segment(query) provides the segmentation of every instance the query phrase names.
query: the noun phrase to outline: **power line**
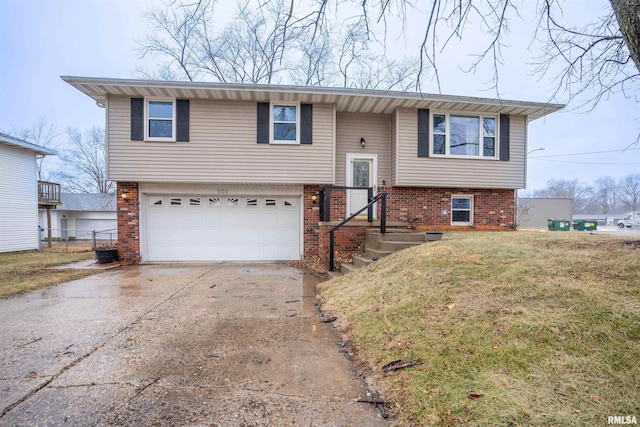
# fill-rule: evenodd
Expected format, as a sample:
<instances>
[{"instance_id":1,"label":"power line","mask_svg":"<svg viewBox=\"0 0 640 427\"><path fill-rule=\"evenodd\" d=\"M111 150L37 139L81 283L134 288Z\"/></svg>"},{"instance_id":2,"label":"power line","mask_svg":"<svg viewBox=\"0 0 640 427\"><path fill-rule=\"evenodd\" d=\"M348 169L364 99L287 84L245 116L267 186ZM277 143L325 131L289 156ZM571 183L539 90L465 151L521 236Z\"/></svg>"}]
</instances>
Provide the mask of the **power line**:
<instances>
[{"instance_id":1,"label":"power line","mask_svg":"<svg viewBox=\"0 0 640 427\"><path fill-rule=\"evenodd\" d=\"M615 163L593 162L585 162L571 161L555 160L543 158L539 158L535 157L536 158L531 158L533 159L545 161L549 162L564 163L575 164L596 165L640 165L640 163Z\"/></svg>"},{"instance_id":2,"label":"power line","mask_svg":"<svg viewBox=\"0 0 640 427\"><path fill-rule=\"evenodd\" d=\"M530 159L538 159L554 157L562 157L571 156L584 155L599 154L619 152L623 152L635 150L640 150L640 147L636 148L631 148L612 150L601 151L591 152L576 153L568 154L564 154L550 155L530 157ZM634 164L636 163L631 163Z\"/></svg>"}]
</instances>

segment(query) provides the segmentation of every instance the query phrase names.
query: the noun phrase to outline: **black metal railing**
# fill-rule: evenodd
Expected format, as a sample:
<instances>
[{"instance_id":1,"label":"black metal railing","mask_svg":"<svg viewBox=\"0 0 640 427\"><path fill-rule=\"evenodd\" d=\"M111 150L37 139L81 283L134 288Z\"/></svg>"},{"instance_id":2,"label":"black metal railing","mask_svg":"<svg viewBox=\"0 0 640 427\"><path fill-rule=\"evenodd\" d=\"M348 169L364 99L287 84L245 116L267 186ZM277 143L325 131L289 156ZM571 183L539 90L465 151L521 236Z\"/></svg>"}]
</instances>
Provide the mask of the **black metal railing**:
<instances>
[{"instance_id":1,"label":"black metal railing","mask_svg":"<svg viewBox=\"0 0 640 427\"><path fill-rule=\"evenodd\" d=\"M369 202L373 199L374 187L357 187L335 186L324 186L319 193L319 211L320 221L327 222L331 222L331 192L334 190L356 190L367 191L367 199ZM374 210L373 205L368 207L368 222L372 222Z\"/></svg>"},{"instance_id":2,"label":"black metal railing","mask_svg":"<svg viewBox=\"0 0 640 427\"><path fill-rule=\"evenodd\" d=\"M369 197L369 203L358 211L354 213L329 231L329 271L335 271L335 261L334 244L335 232L357 216L366 209L370 213L368 214L369 218L368 222L372 222L373 210L373 205L379 201L381 202L380 219L380 232L385 235L386 231L386 193L381 193L374 197ZM372 195L373 188L371 192L368 194Z\"/></svg>"}]
</instances>

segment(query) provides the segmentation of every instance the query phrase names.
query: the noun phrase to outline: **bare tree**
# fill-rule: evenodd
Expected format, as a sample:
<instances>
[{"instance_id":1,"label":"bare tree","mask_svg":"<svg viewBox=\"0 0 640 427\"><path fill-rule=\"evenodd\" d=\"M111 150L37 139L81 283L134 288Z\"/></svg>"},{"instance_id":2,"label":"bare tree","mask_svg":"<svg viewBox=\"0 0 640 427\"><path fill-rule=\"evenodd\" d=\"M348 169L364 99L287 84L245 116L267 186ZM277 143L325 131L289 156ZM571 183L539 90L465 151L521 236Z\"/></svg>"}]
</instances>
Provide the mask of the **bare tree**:
<instances>
[{"instance_id":1,"label":"bare tree","mask_svg":"<svg viewBox=\"0 0 640 427\"><path fill-rule=\"evenodd\" d=\"M540 2L540 20L538 26L544 42L544 48L537 69L540 74L553 76L556 86L554 97L561 92L567 94L570 101L579 94L590 93L582 103L594 107L603 97L620 91L629 96L636 90L640 81L640 58L636 52L635 60L632 54L633 50L640 49L638 42L638 32L640 32L640 19L637 15L638 3L627 0L611 0L612 7L596 21L577 26L569 24L561 14L562 10L560 0L545 0ZM631 11L635 7L636 22L621 26L616 16L616 11L625 16ZM635 26L633 30L628 25Z\"/></svg>"},{"instance_id":2,"label":"bare tree","mask_svg":"<svg viewBox=\"0 0 640 427\"><path fill-rule=\"evenodd\" d=\"M42 147L52 149L56 149L57 145L57 132L56 125L49 122L44 115L41 115L31 127L19 129L13 129L7 133ZM38 180L49 180L53 171L47 156L38 156L36 162Z\"/></svg>"},{"instance_id":3,"label":"bare tree","mask_svg":"<svg viewBox=\"0 0 640 427\"><path fill-rule=\"evenodd\" d=\"M299 31L292 23L291 9L281 0L266 2L259 7L252 7L248 1L238 6L237 15L233 21L219 31L214 28L215 18L214 8L215 4L212 0L202 0L194 2L173 2L170 7L162 9L153 9L147 16L153 30L140 45L139 53L143 56L152 54L168 59L169 63L160 68L162 75L180 75L191 81L207 78L223 82L250 83L274 83L286 68L285 48L299 36ZM151 76L156 74L146 72Z\"/></svg>"},{"instance_id":4,"label":"bare tree","mask_svg":"<svg viewBox=\"0 0 640 427\"><path fill-rule=\"evenodd\" d=\"M640 174L633 174L625 177L621 180L619 185L620 197L622 203L627 210L640 210Z\"/></svg>"},{"instance_id":5,"label":"bare tree","mask_svg":"<svg viewBox=\"0 0 640 427\"><path fill-rule=\"evenodd\" d=\"M83 135L77 128L68 128L66 132L68 148L60 155L65 163L65 168L57 172L57 178L61 183L64 189L72 193L113 193L115 189L114 182L108 180L106 174L106 135L103 127L93 127Z\"/></svg>"},{"instance_id":6,"label":"bare tree","mask_svg":"<svg viewBox=\"0 0 640 427\"><path fill-rule=\"evenodd\" d=\"M550 72L557 82L556 94L561 91L568 93L570 98L587 90L594 90L596 95L590 100L595 103L607 94L617 90L628 91L637 86L640 79L640 19L637 0L610 0L610 6L595 23L567 23L563 15L562 2L558 0L538 0L538 22L536 35L544 44L537 70L543 75ZM498 96L498 69L503 60L502 52L510 32L515 29L514 20L521 20L520 7L512 0L432 0L426 4L402 0L338 1L318 0L308 19L318 26L325 25L331 18L327 11L330 5L346 8L359 8L359 14L369 39L375 39L381 35L376 34L377 24L383 22L385 32L393 23L404 31L409 22L417 22L423 35L419 48L421 71L428 65L432 67L435 81L440 89L438 54L448 48L454 40L461 40L469 32L480 28L485 38L467 71L474 71L486 61L493 70L493 83ZM409 20L409 15L421 15L419 20ZM417 83L418 90L420 86L419 72Z\"/></svg>"},{"instance_id":7,"label":"bare tree","mask_svg":"<svg viewBox=\"0 0 640 427\"><path fill-rule=\"evenodd\" d=\"M166 9L155 9L147 14L153 31L140 45L141 56L156 55L168 61L155 70L138 70L146 78L178 77L178 79L197 80L204 79L233 83L292 83L310 86L337 86L374 89L407 90L415 85L420 66L418 58L390 59L381 51L381 46L370 38L366 20L356 19L338 23L322 19L325 10L296 13L295 2L282 0L258 3L247 0L239 6L235 18L224 27L216 28L215 5L212 0L201 0L191 3L174 2Z\"/></svg>"},{"instance_id":8,"label":"bare tree","mask_svg":"<svg viewBox=\"0 0 640 427\"><path fill-rule=\"evenodd\" d=\"M607 214L616 212L618 205L618 198L619 189L618 185L612 177L601 177L595 181L595 185L593 197L594 199L594 205L599 209L599 213Z\"/></svg>"}]
</instances>

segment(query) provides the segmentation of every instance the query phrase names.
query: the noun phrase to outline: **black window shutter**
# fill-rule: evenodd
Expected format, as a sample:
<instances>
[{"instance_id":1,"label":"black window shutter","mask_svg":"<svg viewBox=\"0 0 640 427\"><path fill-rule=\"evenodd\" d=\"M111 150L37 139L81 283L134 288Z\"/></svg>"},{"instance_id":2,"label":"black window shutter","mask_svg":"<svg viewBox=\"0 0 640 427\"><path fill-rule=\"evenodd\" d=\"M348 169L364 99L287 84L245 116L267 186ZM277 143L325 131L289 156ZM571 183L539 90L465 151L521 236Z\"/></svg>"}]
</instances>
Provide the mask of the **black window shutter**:
<instances>
[{"instance_id":1,"label":"black window shutter","mask_svg":"<svg viewBox=\"0 0 640 427\"><path fill-rule=\"evenodd\" d=\"M429 109L418 109L418 157L429 157L429 115L430 113Z\"/></svg>"},{"instance_id":2,"label":"black window shutter","mask_svg":"<svg viewBox=\"0 0 640 427\"><path fill-rule=\"evenodd\" d=\"M177 132L176 139L179 142L189 142L189 124L190 104L189 100L182 99L178 99L176 102L176 128Z\"/></svg>"},{"instance_id":3,"label":"black window shutter","mask_svg":"<svg viewBox=\"0 0 640 427\"><path fill-rule=\"evenodd\" d=\"M131 98L131 140L140 141L144 140L144 98Z\"/></svg>"},{"instance_id":4,"label":"black window shutter","mask_svg":"<svg viewBox=\"0 0 640 427\"><path fill-rule=\"evenodd\" d=\"M313 104L301 104L300 107L301 126L300 133L300 144L312 144L313 122Z\"/></svg>"},{"instance_id":5,"label":"black window shutter","mask_svg":"<svg viewBox=\"0 0 640 427\"><path fill-rule=\"evenodd\" d=\"M270 122L269 124L270 110L270 103L257 103L257 143L264 143L268 144L269 142Z\"/></svg>"},{"instance_id":6,"label":"black window shutter","mask_svg":"<svg viewBox=\"0 0 640 427\"><path fill-rule=\"evenodd\" d=\"M510 131L510 116L506 114L500 114L500 160L505 161L510 161L510 149L509 145Z\"/></svg>"}]
</instances>

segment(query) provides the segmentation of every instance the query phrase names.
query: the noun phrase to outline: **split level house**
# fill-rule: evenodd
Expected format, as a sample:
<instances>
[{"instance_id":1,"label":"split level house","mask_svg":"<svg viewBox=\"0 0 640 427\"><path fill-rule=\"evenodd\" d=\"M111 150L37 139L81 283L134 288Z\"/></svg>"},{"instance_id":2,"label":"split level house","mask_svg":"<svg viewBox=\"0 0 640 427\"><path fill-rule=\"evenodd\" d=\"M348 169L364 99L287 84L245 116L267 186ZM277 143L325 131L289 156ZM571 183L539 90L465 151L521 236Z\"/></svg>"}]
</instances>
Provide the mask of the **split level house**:
<instances>
[{"instance_id":1,"label":"split level house","mask_svg":"<svg viewBox=\"0 0 640 427\"><path fill-rule=\"evenodd\" d=\"M120 262L256 260L296 260L308 255L327 256L327 233L333 226L366 206L373 196L386 194L386 212L382 212L381 200L372 206L372 221L386 220L389 224L442 228L506 229L515 226L516 190L525 187L528 122L561 109L563 105L454 96L331 88L63 77L64 81L90 97L106 110L108 179L117 181L118 249ZM362 244L363 229L374 224L358 218L336 234L336 248L347 252Z\"/></svg>"},{"instance_id":2,"label":"split level house","mask_svg":"<svg viewBox=\"0 0 640 427\"><path fill-rule=\"evenodd\" d=\"M60 201L60 184L38 181L37 160L39 156L56 155L55 151L0 132L0 252L8 252L39 249L39 239L38 208L53 209Z\"/></svg>"}]
</instances>

